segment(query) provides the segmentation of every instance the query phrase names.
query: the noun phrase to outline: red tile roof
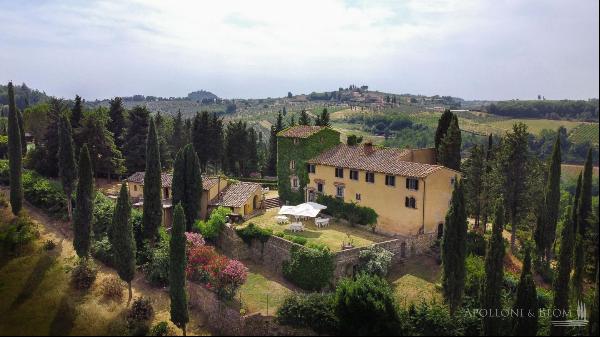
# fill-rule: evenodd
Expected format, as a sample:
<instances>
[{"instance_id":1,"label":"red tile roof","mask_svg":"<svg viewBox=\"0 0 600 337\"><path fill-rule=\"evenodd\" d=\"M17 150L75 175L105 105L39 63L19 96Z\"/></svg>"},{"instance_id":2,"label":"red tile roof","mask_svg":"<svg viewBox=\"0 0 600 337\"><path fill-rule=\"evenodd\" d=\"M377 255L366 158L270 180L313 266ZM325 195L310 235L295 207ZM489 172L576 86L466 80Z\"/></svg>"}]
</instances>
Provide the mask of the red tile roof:
<instances>
[{"instance_id":1,"label":"red tile roof","mask_svg":"<svg viewBox=\"0 0 600 337\"><path fill-rule=\"evenodd\" d=\"M202 186L203 190L208 190L218 183L218 177L208 176L202 176ZM144 185L145 172L136 172L126 179L126 181L137 184ZM172 187L172 174L168 173L161 173L161 183L163 188L168 187Z\"/></svg>"},{"instance_id":2,"label":"red tile roof","mask_svg":"<svg viewBox=\"0 0 600 337\"><path fill-rule=\"evenodd\" d=\"M375 172L410 177L425 177L434 172L444 168L443 166L426 164L407 161L410 156L410 150L397 149L391 148L382 148L367 144L355 146L349 146L344 144L340 144L332 148L309 160L308 163Z\"/></svg>"},{"instance_id":3,"label":"red tile roof","mask_svg":"<svg viewBox=\"0 0 600 337\"><path fill-rule=\"evenodd\" d=\"M297 125L297 126L290 127L280 131L277 135L281 137L302 138L307 138L315 134L326 127L316 126Z\"/></svg>"},{"instance_id":4,"label":"red tile roof","mask_svg":"<svg viewBox=\"0 0 600 337\"><path fill-rule=\"evenodd\" d=\"M262 186L258 183L244 182L237 182L231 184L223 190L219 199L219 195L211 201L210 205L215 206L238 207L242 207L258 190L262 190Z\"/></svg>"}]
</instances>

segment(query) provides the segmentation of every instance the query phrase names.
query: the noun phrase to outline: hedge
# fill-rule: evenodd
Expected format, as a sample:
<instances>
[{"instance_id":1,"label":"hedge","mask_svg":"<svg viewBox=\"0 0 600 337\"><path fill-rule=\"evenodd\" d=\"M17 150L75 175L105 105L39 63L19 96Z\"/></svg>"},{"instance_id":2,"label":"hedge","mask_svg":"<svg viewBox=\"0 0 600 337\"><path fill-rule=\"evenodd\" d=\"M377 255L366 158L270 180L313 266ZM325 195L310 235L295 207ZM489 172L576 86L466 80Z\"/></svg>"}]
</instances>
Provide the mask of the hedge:
<instances>
[{"instance_id":1,"label":"hedge","mask_svg":"<svg viewBox=\"0 0 600 337\"><path fill-rule=\"evenodd\" d=\"M323 212L338 218L347 220L352 224L367 225L372 226L376 225L378 216L376 212L371 208L358 205L355 203L345 203L344 201L337 198L325 195L318 195L317 202L328 207Z\"/></svg>"},{"instance_id":2,"label":"hedge","mask_svg":"<svg viewBox=\"0 0 600 337\"><path fill-rule=\"evenodd\" d=\"M306 294L302 294L294 293L286 298L277 311L277 319L278 323L298 328L309 327L317 333L335 335L338 330L338 320L335 311L334 295L330 294L322 294L318 293Z\"/></svg>"},{"instance_id":3,"label":"hedge","mask_svg":"<svg viewBox=\"0 0 600 337\"><path fill-rule=\"evenodd\" d=\"M333 276L334 269L333 256L328 248L318 249L295 246L291 248L291 255L290 260L283 263L283 273L285 278L299 287L305 290L314 291L319 291L328 285Z\"/></svg>"},{"instance_id":4,"label":"hedge","mask_svg":"<svg viewBox=\"0 0 600 337\"><path fill-rule=\"evenodd\" d=\"M247 244L251 244L252 240L257 239L263 243L264 243L273 235L273 231L269 229L265 229L258 226L253 223L250 223L245 227L235 230L239 237Z\"/></svg>"}]
</instances>

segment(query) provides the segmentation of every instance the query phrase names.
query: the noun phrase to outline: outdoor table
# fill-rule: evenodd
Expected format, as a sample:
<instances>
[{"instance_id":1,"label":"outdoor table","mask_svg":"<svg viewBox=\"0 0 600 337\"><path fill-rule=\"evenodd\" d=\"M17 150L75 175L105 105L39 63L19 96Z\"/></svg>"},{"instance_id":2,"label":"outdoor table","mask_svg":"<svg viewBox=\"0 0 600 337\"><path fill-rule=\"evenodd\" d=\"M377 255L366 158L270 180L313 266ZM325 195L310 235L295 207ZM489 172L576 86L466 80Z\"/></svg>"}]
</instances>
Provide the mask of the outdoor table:
<instances>
[{"instance_id":1,"label":"outdoor table","mask_svg":"<svg viewBox=\"0 0 600 337\"><path fill-rule=\"evenodd\" d=\"M279 215L281 216L276 216L275 219L276 219L278 224L281 224L289 222L289 219L285 216L283 215Z\"/></svg>"},{"instance_id":2,"label":"outdoor table","mask_svg":"<svg viewBox=\"0 0 600 337\"><path fill-rule=\"evenodd\" d=\"M293 222L295 223L291 223L288 228L289 228L290 231L295 232L300 232L304 230L304 227L302 223L298 222Z\"/></svg>"},{"instance_id":3,"label":"outdoor table","mask_svg":"<svg viewBox=\"0 0 600 337\"><path fill-rule=\"evenodd\" d=\"M329 223L329 219L325 218L316 218L315 221L315 225L318 227L323 227L328 225Z\"/></svg>"}]
</instances>

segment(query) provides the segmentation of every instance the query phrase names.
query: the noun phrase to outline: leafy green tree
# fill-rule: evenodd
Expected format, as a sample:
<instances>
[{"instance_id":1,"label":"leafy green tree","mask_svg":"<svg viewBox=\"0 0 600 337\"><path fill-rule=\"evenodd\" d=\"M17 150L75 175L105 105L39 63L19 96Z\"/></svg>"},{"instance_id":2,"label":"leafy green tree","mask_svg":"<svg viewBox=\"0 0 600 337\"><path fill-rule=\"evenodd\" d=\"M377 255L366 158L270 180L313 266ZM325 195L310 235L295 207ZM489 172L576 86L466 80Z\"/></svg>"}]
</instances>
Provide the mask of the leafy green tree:
<instances>
[{"instance_id":1,"label":"leafy green tree","mask_svg":"<svg viewBox=\"0 0 600 337\"><path fill-rule=\"evenodd\" d=\"M108 129L113 135L115 143L118 149L122 149L125 142L125 133L126 127L125 110L122 103L122 99L120 97L116 97L110 100L109 105L110 103L109 114Z\"/></svg>"},{"instance_id":2,"label":"leafy green tree","mask_svg":"<svg viewBox=\"0 0 600 337\"><path fill-rule=\"evenodd\" d=\"M438 162L442 165L447 167L458 171L460 170L461 158L460 152L461 148L461 141L462 143L461 132L458 123L458 118L454 116L447 131L440 144L438 150Z\"/></svg>"},{"instance_id":3,"label":"leafy green tree","mask_svg":"<svg viewBox=\"0 0 600 337\"><path fill-rule=\"evenodd\" d=\"M146 167L144 179L144 183L143 196L144 200L143 207L143 228L145 238L152 243L158 235L158 230L162 222L162 200L161 196L162 188L160 156L160 151L155 122L151 119L148 133L146 149Z\"/></svg>"},{"instance_id":4,"label":"leafy green tree","mask_svg":"<svg viewBox=\"0 0 600 337\"><path fill-rule=\"evenodd\" d=\"M311 124L309 115L305 109L303 109L300 114L299 120L298 123L300 125L309 125Z\"/></svg>"},{"instance_id":5,"label":"leafy green tree","mask_svg":"<svg viewBox=\"0 0 600 337\"><path fill-rule=\"evenodd\" d=\"M587 246L594 243L588 244L589 236L588 232L590 225L589 220L592 213L592 186L593 168L592 149L588 149L588 155L584 166L582 180L581 191L577 212L576 236L573 279L572 280L574 293L580 301L583 294L583 281L585 270L585 261Z\"/></svg>"},{"instance_id":6,"label":"leafy green tree","mask_svg":"<svg viewBox=\"0 0 600 337\"><path fill-rule=\"evenodd\" d=\"M515 311L521 311L524 313L523 317L515 317L513 324L513 334L516 336L536 336L537 334L538 326L539 306L537 298L537 292L533 277L531 270L531 250L528 246L525 251L525 256L519 283L517 289L517 293L514 308Z\"/></svg>"},{"instance_id":7,"label":"leafy green tree","mask_svg":"<svg viewBox=\"0 0 600 337\"><path fill-rule=\"evenodd\" d=\"M79 175L77 189L76 205L73 224L74 235L73 244L77 255L82 259L87 259L89 255L91 236L91 225L93 217L93 208L94 188L92 166L88 149L87 144L84 144L80 152L78 171Z\"/></svg>"},{"instance_id":8,"label":"leafy green tree","mask_svg":"<svg viewBox=\"0 0 600 337\"><path fill-rule=\"evenodd\" d=\"M504 269L503 264L505 252L504 241L502 235L504 227L504 209L500 202L496 209L494 222L492 228L492 236L489 242L485 262L485 280L483 284L482 308L491 310L502 309L501 298L501 291L504 279ZM485 317L483 320L483 328L485 336L495 336L500 334L500 322L497 317Z\"/></svg>"},{"instance_id":9,"label":"leafy green tree","mask_svg":"<svg viewBox=\"0 0 600 337\"><path fill-rule=\"evenodd\" d=\"M398 335L401 331L401 326L400 319L392 290L387 282L383 279L377 276L372 276L365 274L360 274L355 280L349 279L345 279L340 282L336 289L334 302L336 315L339 319L340 335L361 336Z\"/></svg>"},{"instance_id":10,"label":"leafy green tree","mask_svg":"<svg viewBox=\"0 0 600 337\"><path fill-rule=\"evenodd\" d=\"M466 254L467 220L462 183L456 180L452 196L450 207L446 216L441 246L442 266L443 270L442 279L442 286L445 299L449 306L451 315L455 313L457 308L461 305L464 291L465 283L466 268L465 264Z\"/></svg>"},{"instance_id":11,"label":"leafy green tree","mask_svg":"<svg viewBox=\"0 0 600 337\"><path fill-rule=\"evenodd\" d=\"M582 175L580 174L578 180L577 190L572 205L568 206L563 221L563 228L561 234L560 248L556 270L556 276L553 283L554 297L553 306L554 310L569 311L569 284L573 261L573 254L578 215L577 214L577 208L581 191ZM551 330L551 335L556 336L564 336L565 329L561 326L552 325ZM567 317L555 317L554 320L563 320Z\"/></svg>"},{"instance_id":12,"label":"leafy green tree","mask_svg":"<svg viewBox=\"0 0 600 337\"><path fill-rule=\"evenodd\" d=\"M186 253L186 239L185 234L186 228L184 210L180 202L175 208L174 212L170 246L169 281L169 291L171 303L170 316L171 314L171 320L177 327L181 328L184 336L186 335L186 325L189 321L188 302L186 288L186 275L185 270L187 262Z\"/></svg>"},{"instance_id":13,"label":"leafy green tree","mask_svg":"<svg viewBox=\"0 0 600 337\"><path fill-rule=\"evenodd\" d=\"M474 228L479 230L482 210L484 206L484 187L485 165L484 153L482 149L479 145L474 145L471 150L471 154L464 164L464 175L463 179L468 213L475 218Z\"/></svg>"},{"instance_id":14,"label":"leafy green tree","mask_svg":"<svg viewBox=\"0 0 600 337\"><path fill-rule=\"evenodd\" d=\"M77 129L81 127L81 123L83 118L83 106L81 97L78 95L76 95L73 106L71 109L70 122L71 126L73 129Z\"/></svg>"},{"instance_id":15,"label":"leafy green tree","mask_svg":"<svg viewBox=\"0 0 600 337\"><path fill-rule=\"evenodd\" d=\"M446 109L438 121L438 125L435 134L435 142L434 140L436 151L438 151L441 144L442 140L445 136L452 121L454 114L448 109Z\"/></svg>"},{"instance_id":16,"label":"leafy green tree","mask_svg":"<svg viewBox=\"0 0 600 337\"><path fill-rule=\"evenodd\" d=\"M16 109L17 114L17 118L20 132L20 137L22 152L22 156L24 156L27 152L27 144L25 134L25 130L24 125L23 116L20 110Z\"/></svg>"},{"instance_id":17,"label":"leafy green tree","mask_svg":"<svg viewBox=\"0 0 600 337\"><path fill-rule=\"evenodd\" d=\"M188 144L183 149L178 152L174 165L173 180L172 184L173 194L173 204L181 204L184 210L186 221L186 227L187 231L192 231L193 224L199 217L199 212L202 189L202 180L199 160L192 144Z\"/></svg>"},{"instance_id":18,"label":"leafy green tree","mask_svg":"<svg viewBox=\"0 0 600 337\"><path fill-rule=\"evenodd\" d=\"M95 173L105 172L110 180L112 174L121 175L125 171L123 155L115 143L113 135L107 128L106 122L101 115L101 109L95 112L97 113L90 114L85 117L83 122L83 126L78 137L83 143L87 143L89 152L92 159L92 168Z\"/></svg>"},{"instance_id":19,"label":"leafy green tree","mask_svg":"<svg viewBox=\"0 0 600 337\"><path fill-rule=\"evenodd\" d=\"M8 144L9 166L9 172L10 198L11 208L14 215L18 215L22 208L23 196L22 173L22 156L21 133L18 120L17 111L15 104L14 89L12 82L8 82L9 111L8 116Z\"/></svg>"},{"instance_id":20,"label":"leafy green tree","mask_svg":"<svg viewBox=\"0 0 600 337\"><path fill-rule=\"evenodd\" d=\"M149 112L145 107L139 106L135 106L129 113L129 125L127 129L123 152L125 159L125 165L129 174L130 173L144 171L145 165L146 143L149 126Z\"/></svg>"},{"instance_id":21,"label":"leafy green tree","mask_svg":"<svg viewBox=\"0 0 600 337\"><path fill-rule=\"evenodd\" d=\"M58 154L59 175L63 190L67 198L67 207L68 219L72 219L72 195L74 191L77 177L77 169L74 148L71 125L69 119L64 114L61 118L61 122L59 128L59 156Z\"/></svg>"},{"instance_id":22,"label":"leafy green tree","mask_svg":"<svg viewBox=\"0 0 600 337\"><path fill-rule=\"evenodd\" d=\"M127 305L128 306L132 298L132 287L131 283L135 276L136 258L136 248L131 219L131 205L127 188L127 184L124 182L121 187L118 199L114 209L111 227L110 243L114 253L114 259L113 263L120 278L128 284L129 295Z\"/></svg>"}]
</instances>

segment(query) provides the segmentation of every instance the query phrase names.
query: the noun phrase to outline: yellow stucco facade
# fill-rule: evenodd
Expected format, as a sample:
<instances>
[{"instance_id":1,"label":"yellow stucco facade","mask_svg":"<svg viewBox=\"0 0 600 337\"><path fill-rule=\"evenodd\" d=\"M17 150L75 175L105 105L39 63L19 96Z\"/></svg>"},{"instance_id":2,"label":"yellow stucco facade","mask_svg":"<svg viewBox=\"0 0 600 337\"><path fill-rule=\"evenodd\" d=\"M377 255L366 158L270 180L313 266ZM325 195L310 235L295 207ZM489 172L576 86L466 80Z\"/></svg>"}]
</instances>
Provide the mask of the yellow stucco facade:
<instances>
[{"instance_id":1,"label":"yellow stucco facade","mask_svg":"<svg viewBox=\"0 0 600 337\"><path fill-rule=\"evenodd\" d=\"M307 200L314 199L319 193L344 199L344 202L354 202L360 205L372 208L378 215L377 231L388 234L413 235L424 233L433 233L438 231L438 225L443 223L448 209L453 188L453 182L459 173L446 168L441 168L423 178L416 178L394 175L395 178L386 178L387 174L376 172L371 172L374 176L369 183L366 178L367 171L357 170L351 175L349 168L337 167L338 170L343 169L343 178L336 177L336 167L316 164L313 173L309 173L309 182L307 190ZM414 189L415 182L411 184L413 188L407 188L406 179L418 179L418 187ZM394 186L386 185L386 181L394 180ZM428 156L428 153L423 152L416 155ZM343 195L339 195L340 187ZM423 161L428 161L423 158L418 158Z\"/></svg>"}]
</instances>

